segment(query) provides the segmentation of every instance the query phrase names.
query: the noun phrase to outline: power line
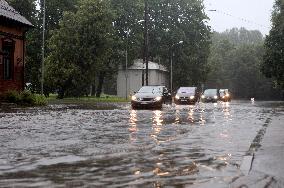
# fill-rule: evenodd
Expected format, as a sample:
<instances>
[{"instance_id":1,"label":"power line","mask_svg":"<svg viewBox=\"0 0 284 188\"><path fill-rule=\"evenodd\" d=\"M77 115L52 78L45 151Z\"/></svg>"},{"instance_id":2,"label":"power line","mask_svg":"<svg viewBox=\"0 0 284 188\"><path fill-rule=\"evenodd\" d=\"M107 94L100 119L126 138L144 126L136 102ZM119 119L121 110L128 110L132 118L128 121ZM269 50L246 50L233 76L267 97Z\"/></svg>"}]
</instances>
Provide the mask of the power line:
<instances>
[{"instance_id":1,"label":"power line","mask_svg":"<svg viewBox=\"0 0 284 188\"><path fill-rule=\"evenodd\" d=\"M227 16L240 20L240 21L255 25L259 26L263 28L267 28L270 29L270 27L263 25L247 19L240 17L235 16L229 13L227 13L223 11L215 9L213 10L209 10L207 11L213 12L213 11L223 15Z\"/></svg>"}]
</instances>

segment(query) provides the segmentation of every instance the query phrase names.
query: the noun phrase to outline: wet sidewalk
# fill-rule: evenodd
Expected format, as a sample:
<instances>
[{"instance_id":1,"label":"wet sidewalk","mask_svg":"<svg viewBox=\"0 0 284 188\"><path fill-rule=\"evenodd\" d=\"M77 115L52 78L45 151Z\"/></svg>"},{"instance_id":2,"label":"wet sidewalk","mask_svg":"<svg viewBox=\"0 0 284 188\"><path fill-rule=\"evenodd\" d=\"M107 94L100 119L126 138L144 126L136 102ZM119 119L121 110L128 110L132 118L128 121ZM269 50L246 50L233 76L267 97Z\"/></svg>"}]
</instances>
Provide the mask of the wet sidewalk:
<instances>
[{"instance_id":1,"label":"wet sidewalk","mask_svg":"<svg viewBox=\"0 0 284 188\"><path fill-rule=\"evenodd\" d=\"M252 188L257 188L284 187L284 126L284 112L276 114L271 120L266 130L266 132L261 143L261 147L255 153L253 159L251 168L249 172L243 176L239 178L231 184L231 187L243 188L247 187Z\"/></svg>"}]
</instances>

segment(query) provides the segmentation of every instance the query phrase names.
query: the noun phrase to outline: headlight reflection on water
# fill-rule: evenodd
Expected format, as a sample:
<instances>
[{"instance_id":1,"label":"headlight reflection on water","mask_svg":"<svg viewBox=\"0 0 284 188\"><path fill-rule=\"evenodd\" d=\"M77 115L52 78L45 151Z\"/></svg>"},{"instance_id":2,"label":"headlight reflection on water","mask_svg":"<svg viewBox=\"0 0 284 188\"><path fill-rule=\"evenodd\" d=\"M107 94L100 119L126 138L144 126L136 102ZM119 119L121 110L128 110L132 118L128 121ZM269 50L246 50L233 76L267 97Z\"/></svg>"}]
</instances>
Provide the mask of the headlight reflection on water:
<instances>
[{"instance_id":1,"label":"headlight reflection on water","mask_svg":"<svg viewBox=\"0 0 284 188\"><path fill-rule=\"evenodd\" d=\"M158 126L162 126L163 123L162 112L161 110L157 110L153 112L155 113L154 114L153 121L154 125Z\"/></svg>"},{"instance_id":2,"label":"headlight reflection on water","mask_svg":"<svg viewBox=\"0 0 284 188\"><path fill-rule=\"evenodd\" d=\"M153 120L153 125L152 130L153 128L153 134L152 132L151 136L155 141L159 142L157 138L158 136L158 135L162 129L163 123L163 119L162 112L161 110L157 110L152 112L154 113Z\"/></svg>"},{"instance_id":3,"label":"headlight reflection on water","mask_svg":"<svg viewBox=\"0 0 284 188\"><path fill-rule=\"evenodd\" d=\"M205 114L205 104L202 104L198 107L200 108L199 112L200 112L199 122L201 125L205 125L206 121L204 117L205 117L204 112Z\"/></svg>"},{"instance_id":4,"label":"headlight reflection on water","mask_svg":"<svg viewBox=\"0 0 284 188\"><path fill-rule=\"evenodd\" d=\"M188 120L193 123L194 123L194 107L192 106L191 105L188 113Z\"/></svg>"},{"instance_id":5,"label":"headlight reflection on water","mask_svg":"<svg viewBox=\"0 0 284 188\"><path fill-rule=\"evenodd\" d=\"M178 124L180 123L180 110L177 109L175 115L175 122L173 123Z\"/></svg>"},{"instance_id":6,"label":"headlight reflection on water","mask_svg":"<svg viewBox=\"0 0 284 188\"><path fill-rule=\"evenodd\" d=\"M129 127L128 129L130 133L130 139L131 141L135 141L137 139L136 136L138 130L137 125L137 111L135 110L131 110L130 115L129 123Z\"/></svg>"},{"instance_id":7,"label":"headlight reflection on water","mask_svg":"<svg viewBox=\"0 0 284 188\"><path fill-rule=\"evenodd\" d=\"M137 117L137 111L135 110L131 110L130 115L130 117L129 122L131 127L135 127L136 129Z\"/></svg>"},{"instance_id":8,"label":"headlight reflection on water","mask_svg":"<svg viewBox=\"0 0 284 188\"><path fill-rule=\"evenodd\" d=\"M222 105L223 110L222 108L222 110L224 114L224 116L226 120L230 120L231 114L230 110L230 106L229 102L223 102Z\"/></svg>"}]
</instances>

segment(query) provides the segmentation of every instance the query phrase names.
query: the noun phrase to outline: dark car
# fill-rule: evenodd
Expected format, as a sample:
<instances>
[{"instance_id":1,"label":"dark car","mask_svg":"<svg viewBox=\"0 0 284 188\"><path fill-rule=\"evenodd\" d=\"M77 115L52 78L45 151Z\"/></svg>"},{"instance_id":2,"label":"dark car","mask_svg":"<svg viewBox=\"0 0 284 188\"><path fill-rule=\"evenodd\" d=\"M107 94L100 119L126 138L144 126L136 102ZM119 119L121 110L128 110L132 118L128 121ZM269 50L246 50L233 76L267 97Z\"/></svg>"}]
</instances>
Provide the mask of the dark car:
<instances>
[{"instance_id":1,"label":"dark car","mask_svg":"<svg viewBox=\"0 0 284 188\"><path fill-rule=\"evenodd\" d=\"M177 91L177 92L174 99L175 104L195 104L198 100L199 96L198 98L198 92L196 87L180 87Z\"/></svg>"},{"instance_id":2,"label":"dark car","mask_svg":"<svg viewBox=\"0 0 284 188\"><path fill-rule=\"evenodd\" d=\"M160 109L162 108L162 104L171 100L171 96L168 90L165 86L144 86L140 88L137 93L134 94L131 98L131 105L133 109L142 108L155 108Z\"/></svg>"},{"instance_id":3,"label":"dark car","mask_svg":"<svg viewBox=\"0 0 284 188\"><path fill-rule=\"evenodd\" d=\"M201 101L204 102L214 102L214 103L218 101L219 97L218 90L216 89L206 89L201 97Z\"/></svg>"},{"instance_id":4,"label":"dark car","mask_svg":"<svg viewBox=\"0 0 284 188\"><path fill-rule=\"evenodd\" d=\"M228 102L231 101L231 96L228 90L229 89L220 89L219 92L220 100L224 102Z\"/></svg>"}]
</instances>

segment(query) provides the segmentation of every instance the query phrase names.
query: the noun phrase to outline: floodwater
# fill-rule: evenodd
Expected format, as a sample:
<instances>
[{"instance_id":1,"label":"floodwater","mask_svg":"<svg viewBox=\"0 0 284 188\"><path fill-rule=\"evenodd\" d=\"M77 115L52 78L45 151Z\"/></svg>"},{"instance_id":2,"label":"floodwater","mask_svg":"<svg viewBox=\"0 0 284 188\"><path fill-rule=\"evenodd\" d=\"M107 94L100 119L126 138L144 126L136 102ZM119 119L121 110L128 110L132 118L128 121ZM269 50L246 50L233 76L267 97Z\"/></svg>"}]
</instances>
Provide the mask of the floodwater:
<instances>
[{"instance_id":1,"label":"floodwater","mask_svg":"<svg viewBox=\"0 0 284 188\"><path fill-rule=\"evenodd\" d=\"M253 140L263 125L274 114L273 105L268 105L264 102L260 103L254 103L243 101L234 101L230 103L201 103L194 106L186 106L164 105L162 110L132 110L129 103L117 104L111 109L78 108L78 106L66 105L52 105L42 108L35 108L0 110L0 187L122 187L227 187L236 178L241 175L239 168L244 155L249 151Z\"/></svg>"}]
</instances>

